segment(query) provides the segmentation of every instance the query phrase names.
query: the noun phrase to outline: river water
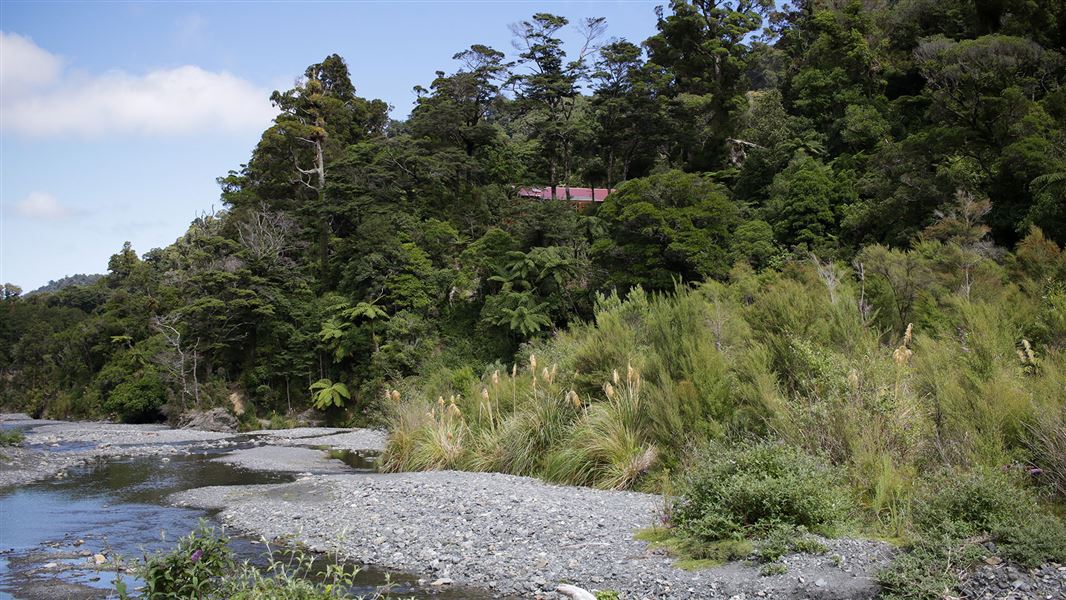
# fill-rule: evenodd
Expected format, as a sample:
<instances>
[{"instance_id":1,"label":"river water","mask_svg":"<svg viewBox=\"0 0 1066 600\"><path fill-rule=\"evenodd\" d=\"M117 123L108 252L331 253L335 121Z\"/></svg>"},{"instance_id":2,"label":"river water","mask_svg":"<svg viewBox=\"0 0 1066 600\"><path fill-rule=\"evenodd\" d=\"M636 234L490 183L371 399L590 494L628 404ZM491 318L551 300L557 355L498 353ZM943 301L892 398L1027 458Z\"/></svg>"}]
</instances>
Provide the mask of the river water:
<instances>
[{"instance_id":1,"label":"river water","mask_svg":"<svg viewBox=\"0 0 1066 600\"><path fill-rule=\"evenodd\" d=\"M178 539L197 527L202 518L213 524L211 512L171 506L165 500L171 493L205 486L280 483L293 480L291 475L255 472L211 460L219 452L160 457L156 456L103 461L68 470L66 477L0 490L0 599L17 598L30 600L58 598L89 599L113 597L115 576L125 577L131 590L140 583L126 575L96 568L94 556L101 553L110 561L117 556L127 561L143 558L144 554L172 548ZM392 583L388 597L486 600L492 596L483 590L448 587L438 590L416 585L416 576L363 567L351 595L369 594L388 581ZM261 561L266 547L258 541L230 534L231 547L240 560ZM358 473L374 469L373 458L357 453L331 453Z\"/></svg>"}]
</instances>

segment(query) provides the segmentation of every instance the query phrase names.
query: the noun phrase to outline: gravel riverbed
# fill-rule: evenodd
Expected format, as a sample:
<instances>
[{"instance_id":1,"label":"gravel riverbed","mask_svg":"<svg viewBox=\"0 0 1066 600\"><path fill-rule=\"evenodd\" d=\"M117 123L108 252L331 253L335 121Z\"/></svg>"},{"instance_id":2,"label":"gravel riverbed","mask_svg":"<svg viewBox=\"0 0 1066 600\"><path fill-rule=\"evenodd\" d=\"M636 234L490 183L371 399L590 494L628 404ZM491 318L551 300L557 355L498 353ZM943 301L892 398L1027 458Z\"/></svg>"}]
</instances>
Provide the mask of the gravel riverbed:
<instances>
[{"instance_id":1,"label":"gravel riverbed","mask_svg":"<svg viewBox=\"0 0 1066 600\"><path fill-rule=\"evenodd\" d=\"M334 449L342 450L379 452L384 449L388 433L380 430L359 429L312 428L311 427L279 430L266 430L253 432L249 435L259 436L271 444L293 446L327 446Z\"/></svg>"},{"instance_id":2,"label":"gravel riverbed","mask_svg":"<svg viewBox=\"0 0 1066 600\"><path fill-rule=\"evenodd\" d=\"M23 430L25 439L21 447L0 447L0 488L24 484L53 477L61 477L68 469L94 460L125 457L179 454L213 448L224 448L235 443L231 434L182 429L173 429L160 425L134 425L97 422L64 422L37 420L20 413L0 413L0 427Z\"/></svg>"},{"instance_id":3,"label":"gravel riverbed","mask_svg":"<svg viewBox=\"0 0 1066 600\"><path fill-rule=\"evenodd\" d=\"M323 451L309 448L265 445L251 448L236 449L214 460L235 465L254 471L268 471L294 473L344 473L350 471L349 467L339 460L329 458Z\"/></svg>"},{"instance_id":4,"label":"gravel riverbed","mask_svg":"<svg viewBox=\"0 0 1066 600\"><path fill-rule=\"evenodd\" d=\"M550 485L528 478L498 474L441 472L359 475L312 475L290 484L200 489L177 494L172 500L183 505L221 509L220 519L237 529L270 538L292 536L318 550L335 551L354 561L419 573L428 580L485 586L500 594L527 597L553 597L558 583L571 583L589 589L617 590L624 598L840 598L873 598L878 590L871 576L891 555L886 545L863 540L827 540L827 554L788 556L788 573L761 578L757 567L735 564L693 572L675 567L671 558L632 537L636 531L658 522L662 499L653 495Z\"/></svg>"}]
</instances>

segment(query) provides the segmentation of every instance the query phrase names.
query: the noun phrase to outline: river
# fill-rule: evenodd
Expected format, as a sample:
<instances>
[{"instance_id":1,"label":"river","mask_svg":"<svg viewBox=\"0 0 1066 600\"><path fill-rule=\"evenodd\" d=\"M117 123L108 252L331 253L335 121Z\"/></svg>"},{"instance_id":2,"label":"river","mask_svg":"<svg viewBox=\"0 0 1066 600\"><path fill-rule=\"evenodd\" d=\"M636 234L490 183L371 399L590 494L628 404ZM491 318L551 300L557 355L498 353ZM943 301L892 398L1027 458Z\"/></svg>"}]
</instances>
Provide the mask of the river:
<instances>
[{"instance_id":1,"label":"river","mask_svg":"<svg viewBox=\"0 0 1066 600\"><path fill-rule=\"evenodd\" d=\"M294 480L293 475L269 472L256 472L212 460L226 451L214 450L184 454L98 460L66 470L65 476L0 490L0 599L11 598L29 599L60 598L88 599L114 597L114 577L125 577L132 590L139 582L128 575L117 573L112 566L117 556L128 562L145 554L173 547L177 540L196 528L202 518L212 522L212 512L172 506L166 500L171 493L200 487L277 483ZM455 599L479 599L492 597L481 590L450 587L440 590L418 585L414 575L362 567L352 595L370 594L388 581L393 585L387 597ZM262 542L230 533L231 547L239 558L260 562L266 549ZM364 453L334 452L330 455L343 461L355 472L374 471L374 460ZM100 553L108 561L98 569L95 558Z\"/></svg>"}]
</instances>

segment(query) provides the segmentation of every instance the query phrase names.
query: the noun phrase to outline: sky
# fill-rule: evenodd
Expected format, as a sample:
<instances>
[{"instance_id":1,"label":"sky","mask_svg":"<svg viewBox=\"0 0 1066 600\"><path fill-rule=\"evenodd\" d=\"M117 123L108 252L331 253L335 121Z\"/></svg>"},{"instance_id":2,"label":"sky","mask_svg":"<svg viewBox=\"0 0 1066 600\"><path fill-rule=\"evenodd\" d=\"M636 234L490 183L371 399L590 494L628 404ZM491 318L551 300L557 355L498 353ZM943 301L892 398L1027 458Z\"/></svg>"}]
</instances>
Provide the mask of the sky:
<instances>
[{"instance_id":1,"label":"sky","mask_svg":"<svg viewBox=\"0 0 1066 600\"><path fill-rule=\"evenodd\" d=\"M405 118L414 103L413 86L430 84L436 70L455 71L452 55L478 42L514 55L509 26L539 12L559 13L573 21L600 15L608 21L607 38L625 38L638 44L655 32L655 7L666 0L510 2L506 1L274 2L26 2L0 0L0 283L13 283L28 291L71 273L105 273L108 259L128 240L139 253L174 242L198 214L222 208L215 178L240 167L275 114L269 102L270 91L289 89L306 67L335 52L346 58L358 95L388 101L394 118Z\"/></svg>"}]
</instances>

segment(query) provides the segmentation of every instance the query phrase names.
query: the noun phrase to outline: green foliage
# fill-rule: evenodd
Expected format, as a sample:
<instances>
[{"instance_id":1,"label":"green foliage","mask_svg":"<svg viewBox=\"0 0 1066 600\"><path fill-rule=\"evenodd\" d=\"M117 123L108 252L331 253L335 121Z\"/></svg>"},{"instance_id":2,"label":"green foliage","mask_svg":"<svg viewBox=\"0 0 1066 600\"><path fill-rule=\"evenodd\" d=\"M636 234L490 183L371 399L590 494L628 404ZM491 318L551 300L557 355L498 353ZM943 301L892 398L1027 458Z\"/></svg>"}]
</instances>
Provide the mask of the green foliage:
<instances>
[{"instance_id":1,"label":"green foliage","mask_svg":"<svg viewBox=\"0 0 1066 600\"><path fill-rule=\"evenodd\" d=\"M636 532L635 538L649 543L653 548L660 549L676 559L675 566L687 570L698 570L718 565L724 562L749 558L755 550L755 546L750 540L723 540L711 543L700 543L686 536L679 535L676 529L664 527L653 527Z\"/></svg>"},{"instance_id":2,"label":"green foliage","mask_svg":"<svg viewBox=\"0 0 1066 600\"><path fill-rule=\"evenodd\" d=\"M180 540L174 550L145 558L138 572L145 583L144 596L150 600L175 600L187 598L208 598L219 594L226 584L226 577L236 564L225 535L201 522L199 528Z\"/></svg>"},{"instance_id":3,"label":"green foliage","mask_svg":"<svg viewBox=\"0 0 1066 600\"><path fill-rule=\"evenodd\" d=\"M763 565L760 569L760 576L771 576L784 574L788 572L788 566L779 562L771 562Z\"/></svg>"},{"instance_id":4,"label":"green foliage","mask_svg":"<svg viewBox=\"0 0 1066 600\"><path fill-rule=\"evenodd\" d=\"M110 393L103 403L104 410L116 414L123 422L149 422L157 420L159 413L166 399L166 388L157 373L149 369L139 375L116 386Z\"/></svg>"},{"instance_id":5,"label":"green foliage","mask_svg":"<svg viewBox=\"0 0 1066 600\"><path fill-rule=\"evenodd\" d=\"M0 446L21 446L25 439L24 433L18 429L6 429L4 430L0 430Z\"/></svg>"},{"instance_id":6,"label":"green foliage","mask_svg":"<svg viewBox=\"0 0 1066 600\"><path fill-rule=\"evenodd\" d=\"M839 476L823 462L795 448L770 442L727 448L713 448L704 452L689 472L679 492L681 497L670 516L672 523L687 536L706 543L772 534L765 551L766 560L773 561L786 551L781 542L782 532L801 527L808 530L829 531L847 519L850 506L849 491L839 482Z\"/></svg>"},{"instance_id":7,"label":"green foliage","mask_svg":"<svg viewBox=\"0 0 1066 600\"><path fill-rule=\"evenodd\" d=\"M772 564L777 563L784 555L796 553L821 554L826 553L826 547L814 537L808 534L806 528L802 526L782 525L772 529L756 546L756 556L761 561Z\"/></svg>"},{"instance_id":8,"label":"green foliage","mask_svg":"<svg viewBox=\"0 0 1066 600\"><path fill-rule=\"evenodd\" d=\"M1020 482L1000 471L977 469L969 472L947 471L930 479L915 500L915 537L909 548L879 575L887 598L921 600L939 598L944 590L956 586L959 575L983 558L998 556L1026 567L1036 567L1051 561L1060 562L1066 558L1066 522L1045 510ZM983 544L991 541L993 550Z\"/></svg>"},{"instance_id":9,"label":"green foliage","mask_svg":"<svg viewBox=\"0 0 1066 600\"><path fill-rule=\"evenodd\" d=\"M594 249L601 262L611 273L611 281L622 286L642 285L656 289L670 289L676 277L688 281L711 277L722 277L729 271L733 231L740 221L738 209L719 186L708 178L676 171L671 171L627 183L605 201L597 214L611 226L612 238L599 241Z\"/></svg>"},{"instance_id":10,"label":"green foliage","mask_svg":"<svg viewBox=\"0 0 1066 600\"><path fill-rule=\"evenodd\" d=\"M837 245L833 237L845 208L856 200L852 194L852 184L815 159L801 153L794 158L785 169L775 177L770 188L770 197L767 206L769 220L774 223L775 237L786 247L798 246L822 254L831 253Z\"/></svg>"},{"instance_id":11,"label":"green foliage","mask_svg":"<svg viewBox=\"0 0 1066 600\"><path fill-rule=\"evenodd\" d=\"M327 378L324 378L317 381L310 386L310 390L314 393L314 407L319 410L325 410L331 407L343 407L346 401L351 399L351 394L347 386L342 382L334 382Z\"/></svg>"},{"instance_id":12,"label":"green foliage","mask_svg":"<svg viewBox=\"0 0 1066 600\"><path fill-rule=\"evenodd\" d=\"M980 469L969 473L947 473L931 480L917 500L914 523L923 530L933 534L946 534L955 537L968 538L1020 523L1026 517L1026 513L1035 508L1030 498L1007 477L989 470Z\"/></svg>"},{"instance_id":13,"label":"green foliage","mask_svg":"<svg viewBox=\"0 0 1066 600\"><path fill-rule=\"evenodd\" d=\"M228 545L228 538L221 532L201 522L199 528L180 540L175 549L147 556L133 570L145 581L142 597L152 600L196 598L205 600L224 599L259 600L329 600L352 597L349 590L355 585L358 570L335 561L338 557L328 558L323 566L321 560L298 549L272 550L268 548L264 567L254 566L248 562L238 563ZM120 598L130 598L124 586L120 581L116 583ZM380 593L359 597L369 600L383 597Z\"/></svg>"}]
</instances>

